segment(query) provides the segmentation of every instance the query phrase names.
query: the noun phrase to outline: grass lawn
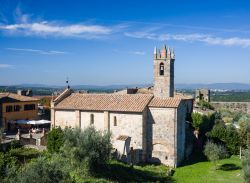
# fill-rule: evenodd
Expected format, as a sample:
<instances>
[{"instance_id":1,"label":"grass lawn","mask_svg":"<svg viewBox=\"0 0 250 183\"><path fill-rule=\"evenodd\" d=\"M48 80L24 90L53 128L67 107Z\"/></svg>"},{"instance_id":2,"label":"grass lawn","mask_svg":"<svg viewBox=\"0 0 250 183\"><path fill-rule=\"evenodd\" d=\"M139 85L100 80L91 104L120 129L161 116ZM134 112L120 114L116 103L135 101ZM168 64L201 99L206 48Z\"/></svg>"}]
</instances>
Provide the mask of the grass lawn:
<instances>
[{"instance_id":1,"label":"grass lawn","mask_svg":"<svg viewBox=\"0 0 250 183\"><path fill-rule=\"evenodd\" d=\"M215 165L212 163L207 161L203 157L199 157L195 155L196 161L192 160L188 162L184 165L175 169L175 173L172 177L168 177L167 174L168 167L163 165L156 165L134 166L133 168L128 165L114 160L110 162L108 166L100 171L96 175L83 177L81 178L76 176L76 182L140 182L153 182L186 183L244 183L242 176L241 163L240 159L236 156L232 156L231 158L218 161L217 165L218 169L215 169Z\"/></svg>"},{"instance_id":2,"label":"grass lawn","mask_svg":"<svg viewBox=\"0 0 250 183\"><path fill-rule=\"evenodd\" d=\"M105 168L104 168L96 173L97 174L92 176L86 177L80 177L76 175L74 176L77 183L84 182L172 182L170 177L167 176L167 173L168 167L167 167L163 165L152 165L138 166L134 166L133 168L126 164L113 160L108 164L109 165Z\"/></svg>"},{"instance_id":3,"label":"grass lawn","mask_svg":"<svg viewBox=\"0 0 250 183\"><path fill-rule=\"evenodd\" d=\"M195 163L190 165L186 165L182 167L177 168L173 176L173 180L177 182L178 183L241 183L245 182L243 180L241 167L241 163L240 159L236 156L232 156L232 157L228 159L220 160L218 163L218 168L216 171L214 164L210 162L206 161Z\"/></svg>"}]
</instances>

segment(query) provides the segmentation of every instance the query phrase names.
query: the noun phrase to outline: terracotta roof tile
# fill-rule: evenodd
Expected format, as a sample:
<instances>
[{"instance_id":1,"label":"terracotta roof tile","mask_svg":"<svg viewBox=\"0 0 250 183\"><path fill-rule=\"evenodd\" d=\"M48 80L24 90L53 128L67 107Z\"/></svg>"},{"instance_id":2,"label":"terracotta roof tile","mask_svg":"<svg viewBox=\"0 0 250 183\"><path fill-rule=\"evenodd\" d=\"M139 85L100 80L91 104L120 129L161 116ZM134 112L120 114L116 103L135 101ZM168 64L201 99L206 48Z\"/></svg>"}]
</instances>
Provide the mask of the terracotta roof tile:
<instances>
[{"instance_id":1,"label":"terracotta roof tile","mask_svg":"<svg viewBox=\"0 0 250 183\"><path fill-rule=\"evenodd\" d=\"M125 94L121 95L117 94L88 94L72 93L72 94L57 104L56 103L55 108L60 109L73 109L86 110L107 111L113 111L134 112L142 112L148 104L153 97L153 95L143 94Z\"/></svg>"},{"instance_id":2,"label":"terracotta roof tile","mask_svg":"<svg viewBox=\"0 0 250 183\"><path fill-rule=\"evenodd\" d=\"M182 99L180 98L156 98L156 97L152 99L148 106L151 107L156 107L171 108L177 108L179 105Z\"/></svg>"},{"instance_id":3,"label":"terracotta roof tile","mask_svg":"<svg viewBox=\"0 0 250 183\"><path fill-rule=\"evenodd\" d=\"M117 140L125 141L129 138L131 137L124 135L119 135L121 136L117 137Z\"/></svg>"},{"instance_id":4,"label":"terracotta roof tile","mask_svg":"<svg viewBox=\"0 0 250 183\"><path fill-rule=\"evenodd\" d=\"M6 92L8 93L0 93L0 99L7 97L8 98L14 99L20 101L25 101L23 102L28 101L39 101L39 99L32 97L24 96L13 93L12 93Z\"/></svg>"}]
</instances>

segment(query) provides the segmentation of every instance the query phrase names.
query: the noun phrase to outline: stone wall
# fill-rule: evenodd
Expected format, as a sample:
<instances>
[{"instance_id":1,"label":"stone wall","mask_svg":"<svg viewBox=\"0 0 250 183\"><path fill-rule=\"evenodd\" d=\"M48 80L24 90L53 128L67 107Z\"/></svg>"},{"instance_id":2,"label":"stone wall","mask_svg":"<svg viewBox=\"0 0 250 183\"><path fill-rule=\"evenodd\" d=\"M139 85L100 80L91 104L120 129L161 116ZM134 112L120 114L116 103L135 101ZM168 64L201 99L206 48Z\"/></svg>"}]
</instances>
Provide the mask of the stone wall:
<instances>
[{"instance_id":1,"label":"stone wall","mask_svg":"<svg viewBox=\"0 0 250 183\"><path fill-rule=\"evenodd\" d=\"M176 109L172 108L154 108L150 107L149 109L148 122L148 128L147 126L148 134L148 154L151 154L151 159L149 156L149 161L153 162L157 162L172 166L176 166L176 160L175 162L176 153L175 149L176 145Z\"/></svg>"},{"instance_id":2,"label":"stone wall","mask_svg":"<svg viewBox=\"0 0 250 183\"><path fill-rule=\"evenodd\" d=\"M174 61L169 59L155 59L154 62L154 96L159 97L173 97L174 95ZM160 69L160 64L163 64L164 66L164 75L160 75L159 71Z\"/></svg>"},{"instance_id":3,"label":"stone wall","mask_svg":"<svg viewBox=\"0 0 250 183\"><path fill-rule=\"evenodd\" d=\"M98 130L105 130L104 125L104 114L103 112L89 111L81 111L81 124L80 128L84 129L85 128L89 126L90 125L92 124L90 122L91 118L91 114L92 114L94 119L94 123L93 126Z\"/></svg>"},{"instance_id":4,"label":"stone wall","mask_svg":"<svg viewBox=\"0 0 250 183\"><path fill-rule=\"evenodd\" d=\"M177 150L177 157L176 162L177 160L177 166L184 160L185 156L185 151L186 133L186 115L188 111L187 110L187 104L184 102L182 102L177 110L177 135L176 133L177 142L176 146Z\"/></svg>"},{"instance_id":5,"label":"stone wall","mask_svg":"<svg viewBox=\"0 0 250 183\"><path fill-rule=\"evenodd\" d=\"M55 117L54 115L55 121L55 126L60 126L61 128L65 128L66 126L69 127L75 127L76 121L76 115L75 111L71 110L73 111L67 110L68 111L60 110L56 110L55 113Z\"/></svg>"},{"instance_id":6,"label":"stone wall","mask_svg":"<svg viewBox=\"0 0 250 183\"><path fill-rule=\"evenodd\" d=\"M155 108L153 107L147 108L141 113L120 112L102 111L83 111L55 110L55 126L60 126L63 128L67 126L85 128L91 125L90 123L91 115L94 114L94 124L92 124L98 130L109 130L112 134L112 142L113 146L125 161L129 161L129 155L131 146L136 153L136 162L146 161L163 163L163 164L171 166L178 166L185 157L185 128L186 114L192 111L192 100L183 100L179 108ZM126 140L117 139L121 136L125 137Z\"/></svg>"},{"instance_id":7,"label":"stone wall","mask_svg":"<svg viewBox=\"0 0 250 183\"><path fill-rule=\"evenodd\" d=\"M207 101L205 102L210 102L210 90L208 89L197 89L195 93L195 102L197 103L201 101L202 100Z\"/></svg>"},{"instance_id":8,"label":"stone wall","mask_svg":"<svg viewBox=\"0 0 250 183\"><path fill-rule=\"evenodd\" d=\"M212 106L214 106L216 110L221 109L228 109L232 111L241 112L247 113L250 114L250 102L211 102Z\"/></svg>"},{"instance_id":9,"label":"stone wall","mask_svg":"<svg viewBox=\"0 0 250 183\"><path fill-rule=\"evenodd\" d=\"M66 126L76 128L74 127L79 127L83 129L89 126L89 125L93 125L97 130L109 130L112 135L112 143L114 148L118 150L120 154L127 156L131 147L138 152L142 152L142 154L138 154L137 158L137 162L146 157L141 157L146 155L146 146L145 148L146 134L142 132L146 125L147 114L145 111L142 113L115 112L101 111L83 111L55 110L55 126L60 126L64 129ZM130 137L128 142L122 141L117 139L120 135ZM90 124L91 116L92 114L94 117L94 124ZM114 120L116 116L116 125L115 127ZM127 157L124 159L127 160Z\"/></svg>"},{"instance_id":10,"label":"stone wall","mask_svg":"<svg viewBox=\"0 0 250 183\"><path fill-rule=\"evenodd\" d=\"M131 137L130 147L133 147L133 149L143 149L143 117L142 113L120 113L110 112L110 130L112 134L112 139L115 146L115 142L117 138L121 135L123 135ZM114 126L114 118L116 115L117 122L117 126Z\"/></svg>"}]
</instances>

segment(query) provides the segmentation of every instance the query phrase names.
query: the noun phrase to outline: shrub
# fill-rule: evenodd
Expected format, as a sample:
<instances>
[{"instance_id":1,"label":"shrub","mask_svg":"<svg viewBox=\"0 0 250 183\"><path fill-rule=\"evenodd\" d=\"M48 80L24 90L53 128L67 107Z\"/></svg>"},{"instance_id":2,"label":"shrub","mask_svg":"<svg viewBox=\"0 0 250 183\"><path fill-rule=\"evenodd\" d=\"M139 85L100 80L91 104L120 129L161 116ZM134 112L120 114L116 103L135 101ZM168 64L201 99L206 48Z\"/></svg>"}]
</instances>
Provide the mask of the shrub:
<instances>
[{"instance_id":1,"label":"shrub","mask_svg":"<svg viewBox=\"0 0 250 183\"><path fill-rule=\"evenodd\" d=\"M12 149L18 148L22 147L19 141L17 140L13 140L12 142L11 140L10 149Z\"/></svg>"},{"instance_id":2,"label":"shrub","mask_svg":"<svg viewBox=\"0 0 250 183\"><path fill-rule=\"evenodd\" d=\"M63 171L62 165L61 162L57 161L49 161L45 158L40 156L37 160L30 163L26 165L23 170L19 173L18 178L19 182L32 183L54 183L67 182L71 182L70 179L69 173Z\"/></svg>"},{"instance_id":3,"label":"shrub","mask_svg":"<svg viewBox=\"0 0 250 183\"><path fill-rule=\"evenodd\" d=\"M202 134L205 134L213 128L215 121L215 115L213 114L209 114L201 116L203 117L203 121L200 126L200 130Z\"/></svg>"},{"instance_id":4,"label":"shrub","mask_svg":"<svg viewBox=\"0 0 250 183\"><path fill-rule=\"evenodd\" d=\"M198 105L199 106L203 109L209 109L213 110L214 108L210 103L203 100L202 100L197 103Z\"/></svg>"},{"instance_id":5,"label":"shrub","mask_svg":"<svg viewBox=\"0 0 250 183\"><path fill-rule=\"evenodd\" d=\"M63 135L64 137L63 130L59 127L57 128L53 128L48 134L47 144L47 148L50 153L59 152L60 149L63 143Z\"/></svg>"},{"instance_id":6,"label":"shrub","mask_svg":"<svg viewBox=\"0 0 250 183\"><path fill-rule=\"evenodd\" d=\"M24 147L20 148L10 149L8 153L10 157L16 157L19 161L21 163L25 163L34 158L37 158L42 153L37 150L32 148L25 148Z\"/></svg>"},{"instance_id":7,"label":"shrub","mask_svg":"<svg viewBox=\"0 0 250 183\"><path fill-rule=\"evenodd\" d=\"M226 125L222 122L218 122L220 123L216 123L213 128L208 134L207 132L207 136L213 139L214 141L219 142L223 142L226 146L230 154L239 154L240 144L240 137L238 132L236 128L232 125Z\"/></svg>"},{"instance_id":8,"label":"shrub","mask_svg":"<svg viewBox=\"0 0 250 183\"><path fill-rule=\"evenodd\" d=\"M16 165L17 160L14 156L13 158L10 154L5 154L1 152L0 153L0 178L4 178L6 175L7 169Z\"/></svg>"},{"instance_id":9,"label":"shrub","mask_svg":"<svg viewBox=\"0 0 250 183\"><path fill-rule=\"evenodd\" d=\"M227 125L226 130L226 135L225 140L226 146L230 154L235 154L235 155L239 154L240 146L240 139L239 134L236 128L232 125Z\"/></svg>"},{"instance_id":10,"label":"shrub","mask_svg":"<svg viewBox=\"0 0 250 183\"><path fill-rule=\"evenodd\" d=\"M199 113L195 112L196 113L192 113L192 124L195 129L195 130L199 131L203 134L204 134L212 129L212 128L214 124L215 119L215 115L213 114L203 115Z\"/></svg>"},{"instance_id":11,"label":"shrub","mask_svg":"<svg viewBox=\"0 0 250 183\"><path fill-rule=\"evenodd\" d=\"M201 125L203 121L203 117L202 114L195 112L196 113L192 113L192 124L195 129L195 130L199 130Z\"/></svg>"},{"instance_id":12,"label":"shrub","mask_svg":"<svg viewBox=\"0 0 250 183\"><path fill-rule=\"evenodd\" d=\"M65 132L65 142L63 147L62 150L65 157L70 157L75 165L79 166L83 165L86 169L88 173L93 172L95 172L97 169L106 165L108 160L109 160L112 147L110 140L110 133L97 131L93 127L89 127L82 131L81 129L66 129Z\"/></svg>"},{"instance_id":13,"label":"shrub","mask_svg":"<svg viewBox=\"0 0 250 183\"><path fill-rule=\"evenodd\" d=\"M243 151L242 164L244 178L246 183L250 183L250 149L246 149L248 150Z\"/></svg>"},{"instance_id":14,"label":"shrub","mask_svg":"<svg viewBox=\"0 0 250 183\"><path fill-rule=\"evenodd\" d=\"M225 139L226 135L226 127L224 123L225 122L217 122L213 127L213 129L209 132L207 134L208 138L209 137L214 139L212 140L219 141L217 140L222 141Z\"/></svg>"},{"instance_id":15,"label":"shrub","mask_svg":"<svg viewBox=\"0 0 250 183\"><path fill-rule=\"evenodd\" d=\"M228 124L233 123L233 118L231 117L223 117L223 119L222 120L226 123L230 123Z\"/></svg>"},{"instance_id":16,"label":"shrub","mask_svg":"<svg viewBox=\"0 0 250 183\"><path fill-rule=\"evenodd\" d=\"M240 125L239 133L240 143L243 148L247 148L247 146L250 146L250 121L242 121L244 122L240 122L239 126Z\"/></svg>"},{"instance_id":17,"label":"shrub","mask_svg":"<svg viewBox=\"0 0 250 183\"><path fill-rule=\"evenodd\" d=\"M228 156L227 151L225 147L221 145L218 145L210 141L208 141L205 146L204 153L206 157L207 157L209 161L213 162L215 165L216 167L216 163L218 160L226 158Z\"/></svg>"}]
</instances>

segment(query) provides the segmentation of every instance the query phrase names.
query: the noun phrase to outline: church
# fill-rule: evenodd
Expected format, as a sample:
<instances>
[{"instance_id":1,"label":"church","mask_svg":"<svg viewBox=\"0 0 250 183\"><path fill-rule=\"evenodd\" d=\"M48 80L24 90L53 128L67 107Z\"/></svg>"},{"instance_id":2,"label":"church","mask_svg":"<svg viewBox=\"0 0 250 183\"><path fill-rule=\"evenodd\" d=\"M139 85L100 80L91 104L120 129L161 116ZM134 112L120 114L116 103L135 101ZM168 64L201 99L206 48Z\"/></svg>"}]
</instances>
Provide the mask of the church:
<instances>
[{"instance_id":1,"label":"church","mask_svg":"<svg viewBox=\"0 0 250 183\"><path fill-rule=\"evenodd\" d=\"M51 123L53 127L59 126L63 128L68 127L84 129L90 125L101 131L105 130L111 132L112 136L112 144L120 159L127 162L131 161L131 150L134 153L133 158L136 163L151 162L161 163L170 166L175 167L181 164L187 154L186 150L187 146L186 142L187 138L186 131L187 122L193 110L193 98L177 95L174 89L174 69L175 57L174 50L163 46L162 50L154 49L154 84L152 92L146 93L134 92L136 93L120 93L118 92L110 94L80 93L74 93L72 89L68 88L63 91L59 96L51 101Z\"/></svg>"}]
</instances>

